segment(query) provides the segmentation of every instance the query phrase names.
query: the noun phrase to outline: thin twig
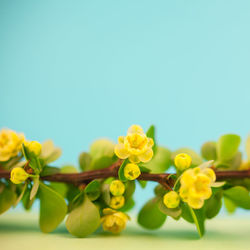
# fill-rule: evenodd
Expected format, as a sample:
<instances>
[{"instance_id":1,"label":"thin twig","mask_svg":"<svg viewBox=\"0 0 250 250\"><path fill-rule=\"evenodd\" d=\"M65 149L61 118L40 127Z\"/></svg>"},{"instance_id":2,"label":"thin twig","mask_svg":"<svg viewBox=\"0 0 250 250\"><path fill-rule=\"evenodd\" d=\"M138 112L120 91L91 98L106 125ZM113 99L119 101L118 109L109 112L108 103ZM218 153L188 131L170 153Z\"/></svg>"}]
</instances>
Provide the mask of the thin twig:
<instances>
[{"instance_id":1,"label":"thin twig","mask_svg":"<svg viewBox=\"0 0 250 250\"><path fill-rule=\"evenodd\" d=\"M58 173L46 176L41 177L42 180L53 182L58 182L69 183L73 184L78 185L91 181L95 179L104 179L110 177L118 177L118 172L119 168L123 161L119 160L110 166L110 167L98 170L93 170L87 171L80 173L67 173L69 174ZM166 189L171 190L174 185L174 180L168 177L174 174L163 173L159 174L149 173L143 173L137 178L140 180L157 182L164 186ZM222 181L235 179L239 179L250 178L250 170L243 171L215 171L217 181ZM10 179L10 171L0 169L0 178Z\"/></svg>"}]
</instances>

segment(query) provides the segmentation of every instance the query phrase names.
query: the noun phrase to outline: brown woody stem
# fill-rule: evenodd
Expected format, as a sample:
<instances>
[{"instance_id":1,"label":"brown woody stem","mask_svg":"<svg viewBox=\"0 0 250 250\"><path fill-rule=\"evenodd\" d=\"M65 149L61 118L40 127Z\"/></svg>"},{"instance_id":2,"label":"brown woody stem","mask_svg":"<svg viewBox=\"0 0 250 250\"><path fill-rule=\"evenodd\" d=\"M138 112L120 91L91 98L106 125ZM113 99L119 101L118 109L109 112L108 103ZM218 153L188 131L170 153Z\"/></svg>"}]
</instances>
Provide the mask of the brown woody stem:
<instances>
[{"instance_id":1,"label":"brown woody stem","mask_svg":"<svg viewBox=\"0 0 250 250\"><path fill-rule=\"evenodd\" d=\"M111 177L118 177L118 172L119 168L123 161L119 160L113 164L109 167L104 169L87 171L80 173L67 173L69 174L58 173L46 176L41 177L42 180L53 182L57 182L70 183L76 185L80 185L83 183L89 182L95 179L101 179ZM160 174L146 173L142 173L138 178L140 180L150 181L154 181L159 183L165 187L166 189L171 190L174 185L174 180L171 178L167 178L171 175L167 173ZM217 181L222 181L235 179L239 179L250 178L250 170L243 171L215 171ZM0 178L10 179L10 171L0 169Z\"/></svg>"}]
</instances>

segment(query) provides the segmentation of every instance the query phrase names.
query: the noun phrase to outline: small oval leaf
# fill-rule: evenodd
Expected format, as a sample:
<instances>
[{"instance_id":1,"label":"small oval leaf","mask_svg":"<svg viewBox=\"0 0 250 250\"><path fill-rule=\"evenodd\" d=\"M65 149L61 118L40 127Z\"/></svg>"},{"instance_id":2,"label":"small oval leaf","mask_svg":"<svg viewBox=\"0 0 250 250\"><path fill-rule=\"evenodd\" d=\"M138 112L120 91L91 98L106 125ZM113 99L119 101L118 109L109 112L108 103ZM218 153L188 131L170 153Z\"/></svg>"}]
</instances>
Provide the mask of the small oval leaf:
<instances>
[{"instance_id":1,"label":"small oval leaf","mask_svg":"<svg viewBox=\"0 0 250 250\"><path fill-rule=\"evenodd\" d=\"M86 194L85 195L82 204L72 210L69 215L66 221L66 227L69 232L73 235L79 237L85 237L90 234L92 233L99 227L100 223L100 216L99 211L95 205L90 201Z\"/></svg>"},{"instance_id":2,"label":"small oval leaf","mask_svg":"<svg viewBox=\"0 0 250 250\"><path fill-rule=\"evenodd\" d=\"M138 217L138 223L143 227L149 229L156 229L161 227L165 221L167 216L159 210L158 204L159 198L156 197L148 201L140 211Z\"/></svg>"},{"instance_id":3,"label":"small oval leaf","mask_svg":"<svg viewBox=\"0 0 250 250\"><path fill-rule=\"evenodd\" d=\"M47 233L51 232L56 229L58 225L62 222L67 212L67 205L64 199L58 193L41 182L40 183L39 193L40 201L40 227L41 231Z\"/></svg>"}]
</instances>

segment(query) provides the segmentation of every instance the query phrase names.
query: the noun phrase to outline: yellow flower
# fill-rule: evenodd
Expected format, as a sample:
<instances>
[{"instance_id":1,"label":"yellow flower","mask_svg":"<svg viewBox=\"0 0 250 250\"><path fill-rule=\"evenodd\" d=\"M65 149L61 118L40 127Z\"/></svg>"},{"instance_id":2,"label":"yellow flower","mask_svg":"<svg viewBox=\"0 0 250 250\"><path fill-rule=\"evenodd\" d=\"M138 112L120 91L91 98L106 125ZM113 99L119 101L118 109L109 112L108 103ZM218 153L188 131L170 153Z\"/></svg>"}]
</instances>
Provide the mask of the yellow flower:
<instances>
[{"instance_id":1,"label":"yellow flower","mask_svg":"<svg viewBox=\"0 0 250 250\"><path fill-rule=\"evenodd\" d=\"M118 209L124 206L125 202L125 198L122 196L113 196L110 201L110 207L114 209Z\"/></svg>"},{"instance_id":2,"label":"yellow flower","mask_svg":"<svg viewBox=\"0 0 250 250\"><path fill-rule=\"evenodd\" d=\"M20 167L15 167L17 168L13 168L11 172L11 176L10 180L15 184L19 184L25 181L29 176L29 175L24 169Z\"/></svg>"},{"instance_id":3,"label":"yellow flower","mask_svg":"<svg viewBox=\"0 0 250 250\"><path fill-rule=\"evenodd\" d=\"M111 194L115 196L119 196L123 195L123 194L125 191L125 185L119 180L115 180L111 182L110 186L110 190Z\"/></svg>"},{"instance_id":4,"label":"yellow flower","mask_svg":"<svg viewBox=\"0 0 250 250\"><path fill-rule=\"evenodd\" d=\"M127 136L120 136L118 139L118 143L115 147L115 154L119 157L117 158L124 159L129 158L130 162L134 163L145 162L146 162L150 161L153 156L153 152L152 147L154 144L153 139L147 137L143 130L140 126L136 125L133 125L128 129Z\"/></svg>"},{"instance_id":5,"label":"yellow flower","mask_svg":"<svg viewBox=\"0 0 250 250\"><path fill-rule=\"evenodd\" d=\"M102 210L104 215L101 219L101 221L104 231L108 231L114 233L119 233L124 229L125 229L127 221L129 218L126 214L122 212L118 212L112 209L107 208Z\"/></svg>"},{"instance_id":6,"label":"yellow flower","mask_svg":"<svg viewBox=\"0 0 250 250\"><path fill-rule=\"evenodd\" d=\"M127 164L124 168L124 176L129 180L134 180L140 176L141 172L139 166L135 164L131 163Z\"/></svg>"},{"instance_id":7,"label":"yellow flower","mask_svg":"<svg viewBox=\"0 0 250 250\"><path fill-rule=\"evenodd\" d=\"M179 206L180 201L180 197L177 192L173 191L169 191L171 192L166 193L163 198L163 202L166 207L171 208L175 208Z\"/></svg>"},{"instance_id":8,"label":"yellow flower","mask_svg":"<svg viewBox=\"0 0 250 250\"><path fill-rule=\"evenodd\" d=\"M35 141L33 141L27 142L26 140L25 145L29 150L31 152L32 152L37 156L39 156L41 154L42 146L39 142Z\"/></svg>"},{"instance_id":9,"label":"yellow flower","mask_svg":"<svg viewBox=\"0 0 250 250\"><path fill-rule=\"evenodd\" d=\"M176 168L181 171L183 171L191 166L192 160L192 159L188 154L182 153L177 155L176 155L174 160Z\"/></svg>"},{"instance_id":10,"label":"yellow flower","mask_svg":"<svg viewBox=\"0 0 250 250\"><path fill-rule=\"evenodd\" d=\"M202 169L198 167L195 168L186 170L182 175L180 180L181 186L179 192L180 195L183 201L188 203L189 206L195 209L198 209L202 207L204 203L204 200L208 199L211 197L212 193L211 187L214 183L216 179L216 176L214 172L211 168L206 168Z\"/></svg>"},{"instance_id":11,"label":"yellow flower","mask_svg":"<svg viewBox=\"0 0 250 250\"><path fill-rule=\"evenodd\" d=\"M2 129L0 132L0 161L7 161L11 158L18 155L19 151L20 151L25 138L23 134L19 134L11 130L7 129Z\"/></svg>"}]
</instances>

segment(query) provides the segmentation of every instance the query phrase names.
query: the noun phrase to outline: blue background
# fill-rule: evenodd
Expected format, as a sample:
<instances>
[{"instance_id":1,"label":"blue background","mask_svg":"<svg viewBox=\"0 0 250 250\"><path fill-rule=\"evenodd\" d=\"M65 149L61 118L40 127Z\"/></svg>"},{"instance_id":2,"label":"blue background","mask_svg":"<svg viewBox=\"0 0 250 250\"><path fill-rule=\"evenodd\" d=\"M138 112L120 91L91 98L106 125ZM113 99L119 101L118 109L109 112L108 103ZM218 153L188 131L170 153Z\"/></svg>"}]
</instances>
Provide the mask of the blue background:
<instances>
[{"instance_id":1,"label":"blue background","mask_svg":"<svg viewBox=\"0 0 250 250\"><path fill-rule=\"evenodd\" d=\"M123 135L131 124L141 124L145 130L153 123L157 126L158 143L174 149L183 146L190 146L198 151L202 143L207 140L216 140L221 134L230 132L237 133L245 139L250 129L250 118L249 114L250 100L250 73L249 69L250 57L250 0L172 1L147 1L143 0L115 1L83 1L50 0L36 1L0 0L0 126L24 132L29 139L43 140L50 138L63 148L63 156L59 163L76 163L79 152L87 149L94 139L105 136L115 140L119 135ZM143 192L138 191L139 206L151 193L150 188Z\"/></svg>"}]
</instances>

